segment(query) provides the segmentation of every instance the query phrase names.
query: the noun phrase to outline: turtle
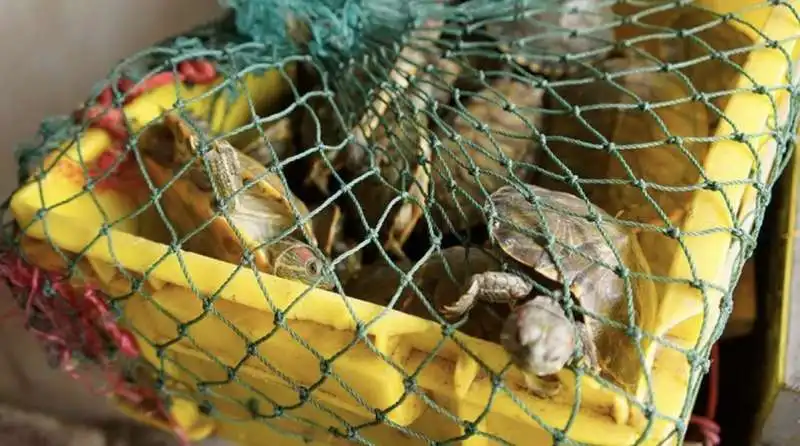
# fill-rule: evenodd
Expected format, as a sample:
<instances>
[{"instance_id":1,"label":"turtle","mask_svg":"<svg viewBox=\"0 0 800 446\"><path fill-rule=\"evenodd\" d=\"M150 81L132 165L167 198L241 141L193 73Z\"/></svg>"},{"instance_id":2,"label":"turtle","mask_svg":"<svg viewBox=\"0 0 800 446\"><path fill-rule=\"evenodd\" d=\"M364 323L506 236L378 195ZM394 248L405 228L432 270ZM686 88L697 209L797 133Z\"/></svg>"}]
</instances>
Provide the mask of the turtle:
<instances>
[{"instance_id":1,"label":"turtle","mask_svg":"<svg viewBox=\"0 0 800 446\"><path fill-rule=\"evenodd\" d=\"M635 237L625 227L613 222L609 214L574 195L531 185L523 186L539 205L532 205L516 187L509 185L500 188L491 195L486 206L495 210L498 216L489 226L491 246L496 247L511 262L507 270L490 270L472 275L465 283L462 294L454 303L443 306L441 312L449 318L458 317L469 311L477 302L512 303L514 308L503 324L500 342L517 366L524 372L533 393L550 397L560 388L551 378L571 361L578 339L580 339L582 362L593 372L605 374L629 390L638 384L641 368L635 342L628 338L624 331L602 323L597 317L606 318L628 327L631 316L639 328L652 328L657 306L655 289L651 281L631 278L634 314L629 315L625 281L615 271L625 267L634 273L649 274L649 268ZM572 321L565 310L566 298L534 292L534 277L541 277L568 286L572 303L579 308ZM545 235L549 230L556 241L548 249ZM544 377L545 381L534 380L533 377ZM614 250L620 253L619 261Z\"/></svg>"},{"instance_id":2,"label":"turtle","mask_svg":"<svg viewBox=\"0 0 800 446\"><path fill-rule=\"evenodd\" d=\"M559 77L579 67L572 60L585 63L605 58L614 47L614 27L615 15L610 4L601 0L557 0L552 7L542 8L524 7L517 3L508 6L510 10L498 11L498 15L507 16L518 14L517 18L511 20L495 19L483 26L487 35L495 40L499 49L517 63L537 73L552 77Z\"/></svg>"},{"instance_id":3,"label":"turtle","mask_svg":"<svg viewBox=\"0 0 800 446\"><path fill-rule=\"evenodd\" d=\"M535 131L543 126L541 110L544 91L533 87L528 83L509 78L498 78L491 81L489 86L480 91L467 102L466 113L458 114L452 123L452 131L441 127L436 132L442 146L437 147L432 176L436 201L433 207L436 223L443 232L460 231L484 223L480 206L487 196L503 185L510 169L504 165L504 157L512 161L511 172L525 182L528 176L526 166L535 162L539 146ZM473 163L480 171L479 178L471 173ZM458 138L459 142L448 136L449 131Z\"/></svg>"},{"instance_id":4,"label":"turtle","mask_svg":"<svg viewBox=\"0 0 800 446\"><path fill-rule=\"evenodd\" d=\"M316 238L321 251L329 258L335 261L354 247L355 243L345 236L344 225L345 219L341 208L335 204L330 204L316 214L312 220ZM334 265L336 274L340 281L345 284L353 277L357 275L362 266L362 250L357 250L349 254Z\"/></svg>"},{"instance_id":5,"label":"turtle","mask_svg":"<svg viewBox=\"0 0 800 446\"><path fill-rule=\"evenodd\" d=\"M659 64L627 53L596 64L595 69L607 75L608 79L599 79L587 71L576 75L568 85L554 86L554 90L561 98L546 97L547 107L555 111L546 118L548 145L554 158L542 157L538 165L551 174L542 174L533 180L536 184L551 189L572 193L576 188L568 181L570 174L588 182L580 184L580 188L592 202L610 214L639 223L662 223L679 224L701 177L703 164L709 149L710 121L708 108L703 102L694 100L692 90L680 73L662 71ZM676 242L655 229L638 235L654 274L666 277L678 246ZM563 101L582 109L580 118L576 117L572 108L559 105ZM560 162L570 170L569 174L560 167ZM619 150L598 150L598 148L615 148ZM634 107L646 103L650 107ZM588 83L580 81L587 78L592 80Z\"/></svg>"},{"instance_id":6,"label":"turtle","mask_svg":"<svg viewBox=\"0 0 800 446\"><path fill-rule=\"evenodd\" d=\"M142 156L147 175L162 192L160 201L166 215L180 237L192 234L183 246L189 251L233 263L240 263L247 252L251 253L255 267L261 271L328 289L332 288L332 278L324 272L323 260L310 244L317 244L310 223L300 224L293 210L301 217L309 214L305 205L282 186L279 177L251 158L238 151L225 140L212 140L205 151L201 154L201 141L209 138L194 130L191 123L174 112L167 112L161 121L147 126L139 136L137 147ZM286 237L276 240L283 232L297 227ZM211 165L209 171L204 168L203 158ZM216 208L220 208L225 215L217 215Z\"/></svg>"}]
</instances>

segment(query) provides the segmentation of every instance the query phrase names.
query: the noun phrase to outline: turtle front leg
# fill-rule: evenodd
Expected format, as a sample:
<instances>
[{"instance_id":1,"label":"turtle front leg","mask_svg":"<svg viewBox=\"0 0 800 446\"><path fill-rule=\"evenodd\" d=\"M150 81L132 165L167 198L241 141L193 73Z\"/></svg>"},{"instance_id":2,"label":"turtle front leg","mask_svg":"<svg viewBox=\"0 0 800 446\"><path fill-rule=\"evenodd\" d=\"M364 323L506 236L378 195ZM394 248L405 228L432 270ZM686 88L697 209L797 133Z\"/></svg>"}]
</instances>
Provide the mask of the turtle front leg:
<instances>
[{"instance_id":1,"label":"turtle front leg","mask_svg":"<svg viewBox=\"0 0 800 446\"><path fill-rule=\"evenodd\" d=\"M491 271L472 275L467 284L466 290L455 303L442 307L441 312L448 318L457 317L467 312L478 300L490 303L512 303L529 295L533 288L532 284L516 274L505 272Z\"/></svg>"}]
</instances>

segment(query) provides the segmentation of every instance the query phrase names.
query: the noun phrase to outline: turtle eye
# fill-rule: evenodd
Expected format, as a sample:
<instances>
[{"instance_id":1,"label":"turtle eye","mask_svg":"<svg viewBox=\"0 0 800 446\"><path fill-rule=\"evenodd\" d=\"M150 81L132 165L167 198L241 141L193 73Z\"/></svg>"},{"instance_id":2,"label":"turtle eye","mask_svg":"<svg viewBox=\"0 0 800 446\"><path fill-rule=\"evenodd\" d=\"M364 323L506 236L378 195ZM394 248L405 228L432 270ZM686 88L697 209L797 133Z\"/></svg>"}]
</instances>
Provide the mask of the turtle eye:
<instances>
[{"instance_id":1,"label":"turtle eye","mask_svg":"<svg viewBox=\"0 0 800 446\"><path fill-rule=\"evenodd\" d=\"M310 276L315 276L321 273L322 268L320 262L316 259L311 259L305 263L305 267L307 274L312 275Z\"/></svg>"}]
</instances>

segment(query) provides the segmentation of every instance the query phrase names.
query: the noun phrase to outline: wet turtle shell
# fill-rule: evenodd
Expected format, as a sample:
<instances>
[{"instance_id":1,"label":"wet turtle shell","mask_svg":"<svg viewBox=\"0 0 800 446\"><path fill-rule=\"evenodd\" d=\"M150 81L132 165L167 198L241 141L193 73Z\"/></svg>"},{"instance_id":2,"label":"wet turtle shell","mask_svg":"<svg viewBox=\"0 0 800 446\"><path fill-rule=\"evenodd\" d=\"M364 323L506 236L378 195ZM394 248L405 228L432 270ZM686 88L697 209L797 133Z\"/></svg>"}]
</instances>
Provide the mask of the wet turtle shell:
<instances>
[{"instance_id":1,"label":"wet turtle shell","mask_svg":"<svg viewBox=\"0 0 800 446\"><path fill-rule=\"evenodd\" d=\"M500 217L490 227L492 239L506 255L549 279L568 285L576 302L584 311L582 318L591 340L597 348L601 368L623 385L634 386L640 377L641 367L635 343L621 330L603 322L602 317L627 326L631 315L639 328L652 329L657 307L656 289L650 280L631 277L632 305L635 314L630 315L625 282L616 272L623 267L633 274L649 275L649 267L634 235L625 228L611 221L612 217L597 207L571 194L546 189L529 184L527 189L535 204L530 203L522 193L512 186L501 187L491 197L491 203ZM548 234L555 241L547 248Z\"/></svg>"},{"instance_id":2,"label":"wet turtle shell","mask_svg":"<svg viewBox=\"0 0 800 446\"><path fill-rule=\"evenodd\" d=\"M546 8L532 7L527 10L518 6L510 6L508 11L498 11L497 15L502 18L511 17L515 14L520 14L520 18L511 21L498 19L485 25L485 32L496 40L501 51L507 54L517 63L535 72L550 76L560 76L580 65L568 62L573 60L585 63L604 58L612 50L614 43L614 31L612 25L616 19L610 4L601 0L561 0Z\"/></svg>"},{"instance_id":3,"label":"wet turtle shell","mask_svg":"<svg viewBox=\"0 0 800 446\"><path fill-rule=\"evenodd\" d=\"M460 139L460 144L448 137L442 128L438 133L442 146L436 150L433 177L436 201L434 216L440 229L448 233L450 226L456 231L466 229L484 222L482 205L489 194L506 184L509 173L503 162L504 157L516 163L512 173L525 182L529 170L522 164L531 164L535 162L538 146L536 130L542 127L541 111L543 91L523 82L511 79L498 79L470 99L466 107L466 113L460 114L453 120L452 130ZM479 178L471 173L473 163L480 171Z\"/></svg>"},{"instance_id":4,"label":"wet turtle shell","mask_svg":"<svg viewBox=\"0 0 800 446\"><path fill-rule=\"evenodd\" d=\"M252 252L255 265L259 270L280 276L315 283L322 278L318 286L329 287L331 282L323 276L322 263L310 246L300 240L305 239L315 242L309 222L302 228L294 214L295 209L301 217L308 213L304 204L283 187L279 177L265 169L263 165L238 151L224 140L212 140L204 153L200 153L202 139L207 137L195 131L189 123L174 113L167 113L162 122L148 126L139 137L138 148L142 154L147 173L156 186L164 190L161 196L161 205L180 238L195 233L184 244L185 249L232 263L240 263L246 252ZM295 227L292 236L275 242L276 237ZM223 207L225 215L215 215L218 207ZM209 163L210 170L205 169L203 158Z\"/></svg>"}]
</instances>

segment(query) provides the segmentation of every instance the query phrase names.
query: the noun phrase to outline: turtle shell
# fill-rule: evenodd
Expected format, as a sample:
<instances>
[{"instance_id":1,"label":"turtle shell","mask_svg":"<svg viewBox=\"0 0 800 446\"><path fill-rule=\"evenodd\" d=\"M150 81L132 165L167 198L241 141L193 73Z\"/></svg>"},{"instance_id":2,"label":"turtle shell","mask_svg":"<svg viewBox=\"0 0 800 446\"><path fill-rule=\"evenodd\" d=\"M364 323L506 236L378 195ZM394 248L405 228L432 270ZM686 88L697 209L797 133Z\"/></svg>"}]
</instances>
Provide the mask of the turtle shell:
<instances>
[{"instance_id":1,"label":"turtle shell","mask_svg":"<svg viewBox=\"0 0 800 446\"><path fill-rule=\"evenodd\" d=\"M605 222L602 226L610 245L596 225L587 220L591 208L602 220L611 218L608 214L571 194L546 189L528 184L531 195L537 198L538 206L527 201L523 194L512 186L504 186L491 195L491 202L502 219L498 219L491 227L491 235L503 251L519 263L531 267L544 276L560 283L567 283L579 299L585 296L598 296L610 299L616 299L623 295L622 282L613 271L619 264L614 249L624 252L631 238L625 228ZM548 252L544 247L547 243L548 233L555 241ZM559 259L561 271L553 259ZM604 263L606 267L597 264Z\"/></svg>"},{"instance_id":2,"label":"turtle shell","mask_svg":"<svg viewBox=\"0 0 800 446\"><path fill-rule=\"evenodd\" d=\"M625 280L616 272L624 267L635 274L631 279L635 323L641 328L648 330L653 328L655 313L658 308L656 290L651 279L637 278L638 274L649 275L649 267L634 235L625 228L611 221L611 217L599 208L571 194L527 185L532 202L528 201L522 193L512 186L501 187L491 197L491 203L500 217L490 227L492 238L504 253L517 262L552 280L569 285L575 299L585 312L583 317L592 338L597 344L602 366L622 383L634 386L640 376L641 364L634 344L624 331L612 327L598 318L606 318L627 325L630 319ZM554 240L547 250L549 236Z\"/></svg>"},{"instance_id":3,"label":"turtle shell","mask_svg":"<svg viewBox=\"0 0 800 446\"><path fill-rule=\"evenodd\" d=\"M490 194L507 183L508 169L501 160L505 157L517 163L514 174L523 179L527 176L526 168L518 163L531 164L535 161L538 145L534 130L542 127L541 110L543 91L528 84L511 79L497 79L467 102L466 113L457 115L452 124L453 131L460 139L460 144L447 136L442 128L438 133L442 146L437 150L433 176L437 206L435 216L440 229L446 231L452 226L455 231L463 230L484 222L481 205ZM480 171L479 179L471 173L473 163ZM514 106L516 111L510 111L507 106Z\"/></svg>"},{"instance_id":4,"label":"turtle shell","mask_svg":"<svg viewBox=\"0 0 800 446\"><path fill-rule=\"evenodd\" d=\"M316 243L309 222L302 229L295 215L295 210L301 217L307 214L307 208L283 186L278 176L270 172L258 162L236 150L224 140L212 140L204 153L200 156L201 135L193 130L189 123L173 113L168 113L162 121L146 128L140 136L138 146L148 175L157 187L162 189L161 205L179 237L191 236L183 245L187 250L233 263L240 263L246 252L252 252L255 265L261 271L276 274L279 266L286 271L286 262L294 257L303 264L298 268L307 267L312 276L320 276L322 268L317 264L320 260L309 246L299 241L304 238ZM295 240L274 246L276 237L293 228L298 228L292 233ZM224 215L215 215L219 206L224 206ZM205 169L203 158L209 163L210 171ZM277 260L284 262L278 266Z\"/></svg>"},{"instance_id":5,"label":"turtle shell","mask_svg":"<svg viewBox=\"0 0 800 446\"><path fill-rule=\"evenodd\" d=\"M604 58L613 47L614 37L613 25L615 16L610 5L600 0L560 0L553 6L545 9L537 6L537 11L525 11L516 6L508 11L497 13L506 16L525 13L524 17L512 21L502 20L495 20L485 25L485 30L488 35L496 40L500 50L507 54L517 63L535 72L554 77L562 75L578 65L569 63L563 58L570 55L573 59L584 63ZM580 33L577 37L574 32Z\"/></svg>"}]
</instances>

